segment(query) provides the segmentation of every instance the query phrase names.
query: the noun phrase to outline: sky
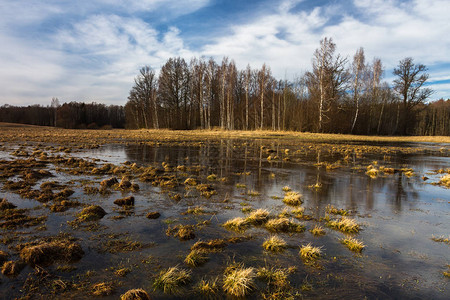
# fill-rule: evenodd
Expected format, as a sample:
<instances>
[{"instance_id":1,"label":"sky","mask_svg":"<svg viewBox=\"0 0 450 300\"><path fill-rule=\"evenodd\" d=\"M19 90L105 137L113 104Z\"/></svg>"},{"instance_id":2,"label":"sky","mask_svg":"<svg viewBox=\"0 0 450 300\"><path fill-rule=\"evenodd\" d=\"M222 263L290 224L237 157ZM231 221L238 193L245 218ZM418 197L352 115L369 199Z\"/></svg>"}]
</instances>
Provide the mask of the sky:
<instances>
[{"instance_id":1,"label":"sky","mask_svg":"<svg viewBox=\"0 0 450 300\"><path fill-rule=\"evenodd\" d=\"M50 105L52 97L56 97L62 102L77 101L124 105L136 75L142 66L149 65L158 72L169 57L183 57L189 62L192 57L213 57L219 64L224 56L234 59L238 68L243 69L248 63L253 68L259 68L266 62L275 78L291 80L311 69L311 59L322 38L331 37L336 44L336 52L351 60L359 46L364 48L367 62L380 57L385 69L384 80L393 82L392 70L404 57L412 57L415 63L426 64L429 75L428 85L435 91L430 100L450 97L450 0L257 0L130 0L0 0L0 105Z\"/></svg>"}]
</instances>

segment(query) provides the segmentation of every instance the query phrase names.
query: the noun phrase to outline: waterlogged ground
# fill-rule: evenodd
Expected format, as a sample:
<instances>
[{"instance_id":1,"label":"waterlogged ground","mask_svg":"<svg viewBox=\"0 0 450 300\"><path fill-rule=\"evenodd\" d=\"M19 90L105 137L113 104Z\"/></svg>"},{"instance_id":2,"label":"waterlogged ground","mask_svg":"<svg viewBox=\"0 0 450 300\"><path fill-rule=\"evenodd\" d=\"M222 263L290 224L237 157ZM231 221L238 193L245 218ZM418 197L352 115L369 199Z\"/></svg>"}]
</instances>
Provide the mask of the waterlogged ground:
<instances>
[{"instance_id":1,"label":"waterlogged ground","mask_svg":"<svg viewBox=\"0 0 450 300\"><path fill-rule=\"evenodd\" d=\"M23 140L4 135L0 147L0 199L6 198L0 205L0 259L2 266L0 298L90 298L117 299L129 289L142 288L154 299L196 299L208 294L212 299L231 298L230 291L224 285L233 270L246 270L248 290L244 289L248 299L333 299L338 298L447 299L450 292L450 230L450 191L443 180L450 170L450 144L416 143L311 142L282 137L234 139L230 138L154 139L128 141L88 139L65 138L63 134L58 136ZM172 267L187 271L189 276L178 288L163 290L159 276ZM264 250L263 243L273 235L282 239L288 244L279 252ZM309 243L322 250L317 259L307 259L300 257L300 247ZM333 228L333 220L352 219L356 224L352 234ZM361 252L349 250L341 241L350 236L365 244ZM92 205L99 205L107 214L91 218L80 212ZM295 225L277 230L268 224L283 217ZM283 201L289 190L301 194L299 202L289 205ZM186 263L186 257L197 248L202 257L193 266ZM268 216L255 223L248 218L259 209L267 210ZM121 206L113 202L130 196L134 196L134 204ZM222 225L233 218L241 218L241 225L229 228ZM199 289L201 281L210 282L209 294ZM318 225L323 229L323 235L313 235L310 230ZM213 242L199 249L197 241ZM104 179L117 178L107 184ZM63 245L72 245L68 251Z\"/></svg>"}]
</instances>

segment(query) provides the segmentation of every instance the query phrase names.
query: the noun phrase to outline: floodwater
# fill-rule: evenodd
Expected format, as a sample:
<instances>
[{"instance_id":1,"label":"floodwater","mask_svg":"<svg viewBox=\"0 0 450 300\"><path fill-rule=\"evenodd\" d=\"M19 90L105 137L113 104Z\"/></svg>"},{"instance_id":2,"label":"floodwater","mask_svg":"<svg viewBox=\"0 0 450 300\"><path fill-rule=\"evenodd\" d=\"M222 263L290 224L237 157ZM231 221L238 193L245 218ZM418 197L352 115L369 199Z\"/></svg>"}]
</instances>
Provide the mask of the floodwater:
<instances>
[{"instance_id":1,"label":"floodwater","mask_svg":"<svg viewBox=\"0 0 450 300\"><path fill-rule=\"evenodd\" d=\"M0 298L12 298L27 295L48 295L52 298L91 298L91 285L101 282L113 282L114 292L103 299L116 299L128 289L143 288L155 299L195 299L194 285L202 279L219 278L219 287L226 265L234 261L244 263L245 267L295 268L288 278L295 298L334 299L338 298L357 299L447 299L450 294L450 278L443 275L450 263L450 248L448 243L432 241L432 237L450 237L450 190L430 183L438 182L441 175L435 171L450 169L450 144L327 144L313 143L297 144L291 140L228 140L185 143L106 145L100 148L69 153L48 153L50 157L58 154L94 162L100 167L108 162L121 167L126 161L141 167L151 166L161 168L163 162L170 164L166 174L176 175L178 185L170 189L140 181L138 175L129 172L132 182L139 184L140 191L124 192L111 189L111 195L88 195L83 192L84 185L99 186L100 181L115 175L70 174L60 170L50 161L46 168L56 177L42 179L35 183L36 189L43 181L54 180L67 185L76 192L69 198L85 204L98 204L109 214L87 226L70 225L82 207L71 208L64 212L52 212L37 201L23 198L9 190L1 188L0 195L21 208L32 208L32 214L49 214L43 230L33 228L1 229L2 240L9 236L9 243L0 244L0 249L9 252L14 260L19 258L14 245L67 232L80 243L85 253L81 260L70 264L73 270L62 271L60 262L44 267L54 284L43 283L32 289L28 282L39 277L29 265L16 277L1 276ZM309 218L295 220L306 226L306 231L298 233L276 233L290 245L283 253L269 253L263 249L262 242L274 234L261 226L252 226L241 232L229 231L221 225L230 219L249 215L241 210L246 207L267 209L273 217L293 209L283 203L285 185L302 194L302 206ZM327 205L350 211L350 215L361 227L361 231L353 236L366 245L362 253L353 253L339 241L347 235L328 227L324 219ZM191 270L192 280L179 295L168 295L152 287L154 280L160 271L174 266ZM221 251L208 254L209 260L199 267L189 267L183 262L194 242L233 237L243 237L238 243L230 243ZM195 238L185 241L166 235L167 228L178 224L195 224ZM322 248L322 257L314 263L307 263L299 257L299 247L309 243ZM211 184L217 193L209 198L202 196L193 188L182 184L187 177L195 178L197 182ZM105 246L109 241L139 241L141 249L113 251ZM114 200L129 195L136 197L134 207L125 210L113 204ZM248 299L261 299L268 286L264 281L256 280L256 285ZM396 169L393 174L380 172L374 179L366 174L369 165ZM0 154L6 160L18 159L10 154L19 145L5 145ZM316 237L309 232L317 224L325 229L326 235ZM205 213L196 215L184 213L191 207L202 207ZM128 268L130 272L122 278L114 273L119 268ZM157 219L146 219L146 213L156 211L162 215ZM215 180L206 179L211 174L217 175ZM412 169L413 174L408 173L399 169ZM56 279L64 283L55 288ZM332 220L341 217L328 214ZM34 146L24 146L31 152ZM257 191L251 196L248 191ZM182 198L174 199L177 193ZM227 298L221 291L220 297Z\"/></svg>"}]
</instances>

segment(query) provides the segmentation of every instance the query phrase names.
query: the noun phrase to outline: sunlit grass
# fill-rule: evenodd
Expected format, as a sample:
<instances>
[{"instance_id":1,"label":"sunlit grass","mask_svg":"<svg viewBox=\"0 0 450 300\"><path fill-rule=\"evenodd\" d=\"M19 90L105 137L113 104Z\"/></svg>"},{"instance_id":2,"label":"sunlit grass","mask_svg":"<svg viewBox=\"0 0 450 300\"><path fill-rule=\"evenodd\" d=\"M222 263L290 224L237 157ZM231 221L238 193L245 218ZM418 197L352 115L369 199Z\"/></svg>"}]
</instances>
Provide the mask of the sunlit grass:
<instances>
[{"instance_id":1,"label":"sunlit grass","mask_svg":"<svg viewBox=\"0 0 450 300\"><path fill-rule=\"evenodd\" d=\"M247 222L256 225L260 225L266 223L269 218L269 211L265 209L258 209L255 211L251 212L249 216L246 219Z\"/></svg>"},{"instance_id":2,"label":"sunlit grass","mask_svg":"<svg viewBox=\"0 0 450 300\"><path fill-rule=\"evenodd\" d=\"M360 231L360 227L356 222L354 219L352 219L345 217L340 218L342 219L335 220L331 220L328 222L328 226L334 229L339 230L346 233L357 233Z\"/></svg>"},{"instance_id":3,"label":"sunlit grass","mask_svg":"<svg viewBox=\"0 0 450 300\"><path fill-rule=\"evenodd\" d=\"M241 265L234 265L227 268L224 275L223 282L223 290L228 294L235 297L243 297L250 293L255 286L254 280L256 275L253 268L245 268Z\"/></svg>"},{"instance_id":4,"label":"sunlit grass","mask_svg":"<svg viewBox=\"0 0 450 300\"><path fill-rule=\"evenodd\" d=\"M263 248L268 251L275 252L281 252L287 248L287 244L286 241L281 238L277 236L271 236L263 242Z\"/></svg>"},{"instance_id":5,"label":"sunlit grass","mask_svg":"<svg viewBox=\"0 0 450 300\"><path fill-rule=\"evenodd\" d=\"M355 238L350 237L346 237L346 238L340 240L340 242L346 246L346 247L352 251L360 253L365 247L365 245L360 241Z\"/></svg>"},{"instance_id":6,"label":"sunlit grass","mask_svg":"<svg viewBox=\"0 0 450 300\"><path fill-rule=\"evenodd\" d=\"M303 224L297 223L291 219L290 219L284 217L280 218L272 219L267 222L265 226L268 230L276 232L302 232L305 230L305 226Z\"/></svg>"},{"instance_id":7,"label":"sunlit grass","mask_svg":"<svg viewBox=\"0 0 450 300\"><path fill-rule=\"evenodd\" d=\"M287 191L283 199L283 202L288 205L295 206L297 206L301 204L302 203L301 199L302 195L300 193L293 191Z\"/></svg>"},{"instance_id":8,"label":"sunlit grass","mask_svg":"<svg viewBox=\"0 0 450 300\"><path fill-rule=\"evenodd\" d=\"M245 218L239 217L235 217L237 218L231 219L229 220L224 223L223 226L228 229L238 231L242 231L247 228L250 224L248 220Z\"/></svg>"},{"instance_id":9,"label":"sunlit grass","mask_svg":"<svg viewBox=\"0 0 450 300\"><path fill-rule=\"evenodd\" d=\"M204 251L198 250L192 250L186 257L184 261L186 264L192 267L196 267L203 264L208 261L208 257L206 253Z\"/></svg>"},{"instance_id":10,"label":"sunlit grass","mask_svg":"<svg viewBox=\"0 0 450 300\"><path fill-rule=\"evenodd\" d=\"M161 290L165 293L170 294L178 294L181 290L183 285L187 284L190 280L191 276L188 270L181 269L176 266L160 272L153 284L153 288Z\"/></svg>"},{"instance_id":11,"label":"sunlit grass","mask_svg":"<svg viewBox=\"0 0 450 300\"><path fill-rule=\"evenodd\" d=\"M326 212L330 214L337 215L347 216L350 213L347 210L343 209L339 209L330 204L326 206Z\"/></svg>"},{"instance_id":12,"label":"sunlit grass","mask_svg":"<svg viewBox=\"0 0 450 300\"><path fill-rule=\"evenodd\" d=\"M319 226L320 225L315 225L315 227L314 228L310 230L311 234L315 235L313 236L318 236L325 235L326 233L323 227Z\"/></svg>"},{"instance_id":13,"label":"sunlit grass","mask_svg":"<svg viewBox=\"0 0 450 300\"><path fill-rule=\"evenodd\" d=\"M197 293L204 299L216 299L220 298L219 293L218 278L213 278L215 279L208 280L202 279L194 288Z\"/></svg>"},{"instance_id":14,"label":"sunlit grass","mask_svg":"<svg viewBox=\"0 0 450 300\"><path fill-rule=\"evenodd\" d=\"M311 243L306 244L308 245L302 245L300 249L299 254L300 255L302 259L309 261L315 260L321 257L322 256L322 252L321 247L316 247L311 245Z\"/></svg>"}]
</instances>

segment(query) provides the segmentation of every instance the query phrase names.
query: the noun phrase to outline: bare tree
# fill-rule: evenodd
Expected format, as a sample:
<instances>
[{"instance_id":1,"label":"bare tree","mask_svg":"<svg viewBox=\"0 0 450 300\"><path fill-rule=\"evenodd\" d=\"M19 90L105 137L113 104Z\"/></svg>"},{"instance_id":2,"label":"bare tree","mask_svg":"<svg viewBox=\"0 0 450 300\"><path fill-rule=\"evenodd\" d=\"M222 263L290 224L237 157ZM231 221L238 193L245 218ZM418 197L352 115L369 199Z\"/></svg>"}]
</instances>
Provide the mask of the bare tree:
<instances>
[{"instance_id":1,"label":"bare tree","mask_svg":"<svg viewBox=\"0 0 450 300\"><path fill-rule=\"evenodd\" d=\"M309 92L312 98L315 98L318 103L318 131L322 133L325 120L325 118L329 119L328 113L331 109L332 102L337 102L338 98L344 93L349 78L349 74L345 67L347 60L339 55L335 57L334 54L336 47L331 38L325 38L320 41L320 47L315 51L312 62L313 70L306 73Z\"/></svg>"},{"instance_id":2,"label":"bare tree","mask_svg":"<svg viewBox=\"0 0 450 300\"><path fill-rule=\"evenodd\" d=\"M261 69L258 73L258 78L260 97L260 129L263 129L264 123L264 101L265 91L267 86L268 80L270 77L270 68L267 67L265 63L264 63Z\"/></svg>"},{"instance_id":3,"label":"bare tree","mask_svg":"<svg viewBox=\"0 0 450 300\"><path fill-rule=\"evenodd\" d=\"M365 65L365 59L364 50L361 46L357 51L354 57L352 65L353 85L353 99L355 107L355 113L350 133L353 133L354 128L356 124L359 112L359 105L361 96L363 92L362 90L364 85L364 78L365 74L364 74L366 66Z\"/></svg>"},{"instance_id":4,"label":"bare tree","mask_svg":"<svg viewBox=\"0 0 450 300\"><path fill-rule=\"evenodd\" d=\"M399 65L394 69L393 74L398 77L394 81L394 91L400 96L402 105L402 126L403 124L402 132L403 136L407 134L408 124L408 118L413 107L424 102L433 92L433 90L429 88L424 88L423 86L429 77L428 73L423 73L428 70L424 64L415 64L410 56L399 61Z\"/></svg>"},{"instance_id":5,"label":"bare tree","mask_svg":"<svg viewBox=\"0 0 450 300\"><path fill-rule=\"evenodd\" d=\"M152 128L159 128L158 120L156 92L157 90L157 83L154 70L152 70L150 66L145 66L140 69L139 74L135 79L135 83L131 90L128 99L130 103L134 103L132 107L133 107L137 110L136 114L141 116L143 121L143 125L146 129L150 127L149 120L150 117L153 121Z\"/></svg>"},{"instance_id":6,"label":"bare tree","mask_svg":"<svg viewBox=\"0 0 450 300\"><path fill-rule=\"evenodd\" d=\"M53 124L55 128L56 127L57 117L57 110L60 105L59 99L57 97L53 97L51 101L51 107L53 108L54 114L54 120Z\"/></svg>"}]
</instances>

